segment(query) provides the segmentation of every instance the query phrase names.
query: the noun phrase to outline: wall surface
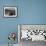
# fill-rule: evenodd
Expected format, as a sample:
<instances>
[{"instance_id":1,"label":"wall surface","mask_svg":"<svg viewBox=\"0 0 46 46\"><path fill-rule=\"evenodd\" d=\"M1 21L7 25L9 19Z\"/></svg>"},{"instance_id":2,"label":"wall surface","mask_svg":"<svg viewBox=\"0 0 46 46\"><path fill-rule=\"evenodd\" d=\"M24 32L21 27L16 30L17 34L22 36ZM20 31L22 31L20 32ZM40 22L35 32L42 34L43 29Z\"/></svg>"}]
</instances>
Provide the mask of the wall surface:
<instances>
[{"instance_id":1,"label":"wall surface","mask_svg":"<svg viewBox=\"0 0 46 46\"><path fill-rule=\"evenodd\" d=\"M20 24L46 24L46 0L0 0L0 44L7 44L8 43L8 39L7 39L9 32L16 32L17 35L18 30L17 29L17 25ZM18 16L15 18L4 18L3 13L3 7L5 6L16 6L18 9ZM18 42L16 38L16 44Z\"/></svg>"},{"instance_id":2,"label":"wall surface","mask_svg":"<svg viewBox=\"0 0 46 46\"><path fill-rule=\"evenodd\" d=\"M17 21L18 21L17 17L15 18L5 18L3 15L3 8L6 6L16 6L17 8L18 4L17 5L18 1L19 0L0 0L0 44L7 44L9 42L8 38L8 34L11 32L16 32L16 36L18 34L17 31L18 33L17 28ZM15 42L17 43L18 42L17 39L18 39L17 37Z\"/></svg>"}]
</instances>

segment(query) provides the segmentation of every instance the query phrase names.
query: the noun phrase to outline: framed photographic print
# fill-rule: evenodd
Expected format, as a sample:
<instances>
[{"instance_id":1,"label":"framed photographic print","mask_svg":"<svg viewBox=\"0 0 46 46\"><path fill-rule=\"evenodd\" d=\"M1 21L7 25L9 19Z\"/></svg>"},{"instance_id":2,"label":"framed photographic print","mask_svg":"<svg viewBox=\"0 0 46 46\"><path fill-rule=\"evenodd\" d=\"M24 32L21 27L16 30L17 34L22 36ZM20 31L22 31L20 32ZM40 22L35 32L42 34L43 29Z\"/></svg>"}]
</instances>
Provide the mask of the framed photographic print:
<instances>
[{"instance_id":1,"label":"framed photographic print","mask_svg":"<svg viewBox=\"0 0 46 46\"><path fill-rule=\"evenodd\" d=\"M17 15L17 7L4 7L4 17L16 17Z\"/></svg>"},{"instance_id":2,"label":"framed photographic print","mask_svg":"<svg viewBox=\"0 0 46 46\"><path fill-rule=\"evenodd\" d=\"M40 24L42 25L37 24L33 25L35 24L19 24L18 27L18 41L21 42L22 40L26 40L27 42L27 40L36 41L46 41L46 25L42 24L44 25Z\"/></svg>"}]
</instances>

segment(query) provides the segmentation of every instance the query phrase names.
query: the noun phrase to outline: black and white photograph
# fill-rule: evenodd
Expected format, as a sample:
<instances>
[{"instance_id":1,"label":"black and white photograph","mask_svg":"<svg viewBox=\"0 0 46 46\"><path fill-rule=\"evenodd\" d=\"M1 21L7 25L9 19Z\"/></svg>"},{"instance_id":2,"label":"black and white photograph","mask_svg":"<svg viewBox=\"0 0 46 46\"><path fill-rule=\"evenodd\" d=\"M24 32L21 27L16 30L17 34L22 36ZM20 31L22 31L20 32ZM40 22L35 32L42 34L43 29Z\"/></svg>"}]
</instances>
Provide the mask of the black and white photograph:
<instances>
[{"instance_id":1,"label":"black and white photograph","mask_svg":"<svg viewBox=\"0 0 46 46\"><path fill-rule=\"evenodd\" d=\"M17 7L4 7L4 17L16 17L17 15Z\"/></svg>"}]
</instances>

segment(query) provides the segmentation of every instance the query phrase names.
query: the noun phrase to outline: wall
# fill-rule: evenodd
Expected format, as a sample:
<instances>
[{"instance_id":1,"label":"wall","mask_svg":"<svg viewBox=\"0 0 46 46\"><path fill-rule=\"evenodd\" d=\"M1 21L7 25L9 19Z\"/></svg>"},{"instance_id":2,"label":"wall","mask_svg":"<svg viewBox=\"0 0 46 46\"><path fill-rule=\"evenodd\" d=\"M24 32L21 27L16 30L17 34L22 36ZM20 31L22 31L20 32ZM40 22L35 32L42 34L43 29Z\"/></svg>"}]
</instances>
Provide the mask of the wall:
<instances>
[{"instance_id":1,"label":"wall","mask_svg":"<svg viewBox=\"0 0 46 46\"><path fill-rule=\"evenodd\" d=\"M9 32L13 31L11 32L16 32L17 35L18 30L17 29L17 25L20 24L46 24L46 0L0 0L0 44L5 44L6 43L7 45L8 41L7 37L9 33ZM16 6L18 9L18 16L15 18L4 18L3 15L3 7L5 6ZM17 39L16 42L17 44Z\"/></svg>"},{"instance_id":2,"label":"wall","mask_svg":"<svg viewBox=\"0 0 46 46\"><path fill-rule=\"evenodd\" d=\"M16 6L17 7L18 6L17 1L18 0L0 0L0 44L7 44L9 42L8 38L8 34L11 32L16 32L16 36L18 31L17 30L17 18L5 18L3 15L3 8L6 6ZM17 38L15 42L17 43L17 41L18 43Z\"/></svg>"}]
</instances>

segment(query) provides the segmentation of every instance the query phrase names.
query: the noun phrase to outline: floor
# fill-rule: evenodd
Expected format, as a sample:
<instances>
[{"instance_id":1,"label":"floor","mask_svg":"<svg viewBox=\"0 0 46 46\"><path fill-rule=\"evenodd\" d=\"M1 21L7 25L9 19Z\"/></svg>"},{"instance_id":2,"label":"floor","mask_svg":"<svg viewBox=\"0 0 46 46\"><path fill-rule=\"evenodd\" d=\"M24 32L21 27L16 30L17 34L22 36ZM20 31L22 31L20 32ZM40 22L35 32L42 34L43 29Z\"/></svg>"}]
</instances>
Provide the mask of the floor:
<instances>
[{"instance_id":1,"label":"floor","mask_svg":"<svg viewBox=\"0 0 46 46\"><path fill-rule=\"evenodd\" d=\"M46 42L40 41L36 41L32 42L31 40L25 41L26 40L21 40L19 44L20 45L16 44L12 45L15 46L46 46ZM0 44L0 46L8 46L8 44ZM10 46L11 46L11 45L10 44Z\"/></svg>"},{"instance_id":2,"label":"floor","mask_svg":"<svg viewBox=\"0 0 46 46\"><path fill-rule=\"evenodd\" d=\"M31 40L25 41L26 40L21 40L20 42L20 46L46 46L46 42L42 41L36 41L32 42Z\"/></svg>"}]
</instances>

